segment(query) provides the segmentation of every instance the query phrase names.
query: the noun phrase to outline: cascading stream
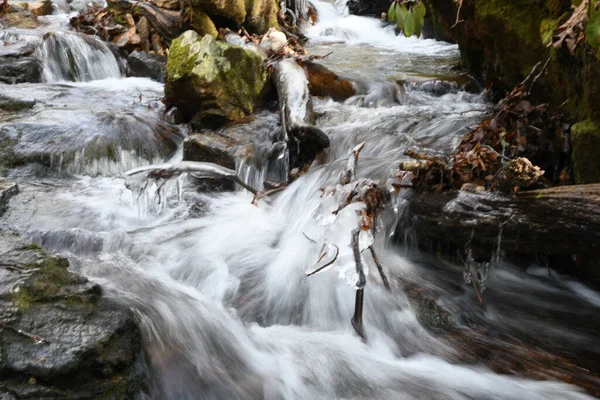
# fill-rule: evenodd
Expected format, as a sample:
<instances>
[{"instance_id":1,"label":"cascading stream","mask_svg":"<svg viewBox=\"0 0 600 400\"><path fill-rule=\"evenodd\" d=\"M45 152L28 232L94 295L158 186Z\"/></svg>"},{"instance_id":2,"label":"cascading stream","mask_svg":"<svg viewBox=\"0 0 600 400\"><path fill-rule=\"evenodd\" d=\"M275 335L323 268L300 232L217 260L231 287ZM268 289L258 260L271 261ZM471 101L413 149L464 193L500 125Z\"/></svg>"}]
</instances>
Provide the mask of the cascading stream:
<instances>
[{"instance_id":1,"label":"cascading stream","mask_svg":"<svg viewBox=\"0 0 600 400\"><path fill-rule=\"evenodd\" d=\"M5 216L6 223L47 249L67 255L72 269L103 285L106 294L132 308L140 320L152 378L151 399L504 399L588 399L578 388L561 383L535 381L502 375L462 362L461 350L424 327L401 282L405 280L437 289L451 305L462 305L470 299L460 287L461 274L441 264L410 259L389 240L409 192L401 195L384 216L374 244L392 281L392 292L386 291L376 273L370 273L365 293L365 329L368 341L363 343L351 327L355 292L332 271L308 278L304 275L318 260L320 246L307 238L322 239L326 230L320 223L321 188L337 181L347 162L349 150L362 141L367 142L358 163L358 175L379 181L391 176L408 148L447 154L469 124L475 124L488 107L483 94L468 92L450 68L459 55L455 46L430 40L400 38L375 19L340 15L332 5L316 0L321 22L308 29L313 54L334 53L322 61L338 73L351 75L376 87L392 85L415 76L444 83L442 92L406 84L403 101L377 102L386 93L371 91L370 106L355 98L343 103L315 98L319 126L332 140L326 163L316 163L281 194L252 206L252 195L244 191L208 195L196 192L187 184L180 202L173 186L159 204L150 190L137 197L128 190L112 166L93 174L80 167L76 172L94 176L67 177L50 173L41 177L28 175L18 198ZM551 339L567 335L573 347L597 355L597 334L585 328L585 322L598 308L596 293L586 288L562 293L534 272L528 276L507 264L489 282L490 312L483 318L500 331L531 329ZM74 85L78 97L95 91L122 101L132 115L157 117L163 109L148 107L137 99L136 87L154 94L154 83L125 79L118 84L109 80ZM58 80L77 70L80 80L105 78L119 72L102 47L93 50L101 56L93 65L64 71L65 64L92 59L81 46L71 45L72 54L47 67ZM131 148L156 140L147 151L142 151L127 167L153 162L157 156L178 161L182 152L155 151L165 144L143 130L128 142ZM252 184L266 176L282 176L282 158L270 163L262 158L261 169L240 159L237 170ZM557 325L528 310L571 315L572 325ZM268 141L272 128L267 122L256 135ZM120 135L137 124L111 124ZM494 286L508 296L494 305ZM550 295L561 299L560 306L538 300ZM63 46L66 39L60 35L49 46ZM131 90L116 89L127 82Z\"/></svg>"},{"instance_id":2,"label":"cascading stream","mask_svg":"<svg viewBox=\"0 0 600 400\"><path fill-rule=\"evenodd\" d=\"M43 78L45 82L67 81L84 82L109 78L118 78L122 76L121 69L118 59L105 42L93 36L61 31L57 31L46 34L43 42L36 55L43 63Z\"/></svg>"}]
</instances>

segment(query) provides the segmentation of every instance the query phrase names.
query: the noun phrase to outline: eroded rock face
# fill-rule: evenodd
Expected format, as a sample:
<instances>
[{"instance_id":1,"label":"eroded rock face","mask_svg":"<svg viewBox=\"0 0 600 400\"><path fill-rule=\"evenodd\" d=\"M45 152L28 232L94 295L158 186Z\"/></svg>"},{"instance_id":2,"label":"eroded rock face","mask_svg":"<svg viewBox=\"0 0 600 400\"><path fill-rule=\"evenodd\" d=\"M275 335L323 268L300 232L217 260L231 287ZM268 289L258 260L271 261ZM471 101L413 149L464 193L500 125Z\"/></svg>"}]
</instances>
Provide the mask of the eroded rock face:
<instances>
[{"instance_id":1,"label":"eroded rock face","mask_svg":"<svg viewBox=\"0 0 600 400\"><path fill-rule=\"evenodd\" d=\"M23 399L137 399L144 393L147 381L143 366L143 352L141 344L141 335L133 315L129 310L102 296L101 288L83 277L68 271L68 262L64 258L49 255L36 245L28 243L13 232L0 230L0 336L0 398ZM17 333L14 329L21 329L44 340L38 344L30 337Z\"/></svg>"},{"instance_id":2,"label":"eroded rock face","mask_svg":"<svg viewBox=\"0 0 600 400\"><path fill-rule=\"evenodd\" d=\"M264 98L267 85L267 72L263 65L263 59L257 54L240 47L217 41L209 34L201 38L195 31L188 31L172 42L167 63L167 77L165 87L165 94L168 103L174 105L189 119L195 116L201 119L219 119L223 121L237 120L252 113L256 107Z\"/></svg>"}]
</instances>

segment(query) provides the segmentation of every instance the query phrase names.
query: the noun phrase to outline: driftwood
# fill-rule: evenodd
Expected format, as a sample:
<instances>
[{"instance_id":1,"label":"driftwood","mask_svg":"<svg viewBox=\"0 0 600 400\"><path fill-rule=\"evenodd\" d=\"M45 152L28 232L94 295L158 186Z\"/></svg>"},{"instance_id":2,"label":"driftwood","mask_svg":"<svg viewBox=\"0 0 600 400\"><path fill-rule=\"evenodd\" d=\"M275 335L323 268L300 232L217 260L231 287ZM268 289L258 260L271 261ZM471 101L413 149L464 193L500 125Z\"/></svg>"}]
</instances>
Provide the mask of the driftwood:
<instances>
[{"instance_id":1,"label":"driftwood","mask_svg":"<svg viewBox=\"0 0 600 400\"><path fill-rule=\"evenodd\" d=\"M418 237L465 247L469 243L474 247L493 249L497 246L501 230L501 250L517 254L576 255L596 259L600 254L600 184L586 185L562 186L549 189L528 191L510 195L488 192L451 191L438 193L414 193L409 203L410 226L416 233Z\"/></svg>"}]
</instances>

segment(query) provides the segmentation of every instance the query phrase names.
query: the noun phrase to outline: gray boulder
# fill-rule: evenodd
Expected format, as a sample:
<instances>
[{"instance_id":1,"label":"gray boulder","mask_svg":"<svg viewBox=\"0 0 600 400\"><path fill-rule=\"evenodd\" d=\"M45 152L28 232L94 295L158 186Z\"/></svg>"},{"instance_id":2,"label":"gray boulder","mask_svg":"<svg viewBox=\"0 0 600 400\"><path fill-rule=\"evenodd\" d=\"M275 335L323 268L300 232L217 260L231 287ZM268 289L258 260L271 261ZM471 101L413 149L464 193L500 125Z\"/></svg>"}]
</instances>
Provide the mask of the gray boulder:
<instances>
[{"instance_id":1,"label":"gray boulder","mask_svg":"<svg viewBox=\"0 0 600 400\"><path fill-rule=\"evenodd\" d=\"M83 277L68 271L67 259L46 254L38 245L28 243L13 232L0 229L0 377L0 398L33 399L141 399L147 385L140 331L133 314L126 308L102 296L101 287Z\"/></svg>"}]
</instances>

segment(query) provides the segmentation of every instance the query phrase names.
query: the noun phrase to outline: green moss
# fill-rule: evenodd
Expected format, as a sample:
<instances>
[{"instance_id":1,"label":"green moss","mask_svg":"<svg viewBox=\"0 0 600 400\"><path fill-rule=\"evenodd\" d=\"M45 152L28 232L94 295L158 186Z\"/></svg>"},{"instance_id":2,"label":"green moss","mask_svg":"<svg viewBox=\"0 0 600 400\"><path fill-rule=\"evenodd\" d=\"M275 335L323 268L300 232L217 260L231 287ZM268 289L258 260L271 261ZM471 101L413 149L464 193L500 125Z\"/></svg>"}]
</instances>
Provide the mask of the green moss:
<instances>
[{"instance_id":1,"label":"green moss","mask_svg":"<svg viewBox=\"0 0 600 400\"><path fill-rule=\"evenodd\" d=\"M240 47L217 41L209 35L200 38L194 31L188 31L172 42L167 63L167 78L165 86L167 101L177 106L187 118L193 118L199 111L207 115L223 117L229 120L237 120L253 112L255 105L262 99L268 76L261 57L257 54Z\"/></svg>"},{"instance_id":2,"label":"green moss","mask_svg":"<svg viewBox=\"0 0 600 400\"><path fill-rule=\"evenodd\" d=\"M245 0L192 0L191 3L194 9L200 9L207 13L210 17L216 17L216 16L225 18L240 26L242 25L246 17L246 13Z\"/></svg>"},{"instance_id":3,"label":"green moss","mask_svg":"<svg viewBox=\"0 0 600 400\"><path fill-rule=\"evenodd\" d=\"M595 183L600 183L600 125L588 120L573 125L571 129L571 137L573 164L574 174L576 183L580 184Z\"/></svg>"},{"instance_id":4,"label":"green moss","mask_svg":"<svg viewBox=\"0 0 600 400\"><path fill-rule=\"evenodd\" d=\"M43 250L39 244L35 243L32 243L25 246L24 247L25 250L33 250L38 252L42 252Z\"/></svg>"},{"instance_id":5,"label":"green moss","mask_svg":"<svg viewBox=\"0 0 600 400\"><path fill-rule=\"evenodd\" d=\"M116 14L113 14L114 21L118 24L125 26L129 25L128 24L126 19L124 15L115 13Z\"/></svg>"},{"instance_id":6,"label":"green moss","mask_svg":"<svg viewBox=\"0 0 600 400\"><path fill-rule=\"evenodd\" d=\"M279 8L276 0L246 0L246 4L247 16L244 25L249 32L259 34L263 34L270 28L279 28L277 17L277 13Z\"/></svg>"},{"instance_id":7,"label":"green moss","mask_svg":"<svg viewBox=\"0 0 600 400\"><path fill-rule=\"evenodd\" d=\"M463 59L467 61L468 66L481 66L488 79L493 79L497 75L503 76L508 86L513 86L524 78L523 71L531 69L536 63L545 58L548 51L540 39L540 24L545 16L544 7L536 0L509 1L505 0L472 0L474 4L474 16L465 18L473 19L471 24L475 26L480 43L471 39L462 39L472 44L466 49L462 46ZM483 45L481 49L481 41Z\"/></svg>"},{"instance_id":8,"label":"green moss","mask_svg":"<svg viewBox=\"0 0 600 400\"><path fill-rule=\"evenodd\" d=\"M193 17L190 24L191 28L201 36L207 35L207 34L215 38L218 36L218 32L213 22L208 15L198 8L194 8L192 13Z\"/></svg>"},{"instance_id":9,"label":"green moss","mask_svg":"<svg viewBox=\"0 0 600 400\"><path fill-rule=\"evenodd\" d=\"M540 35L542 44L547 45L551 43L553 35L553 33L556 29L558 27L559 19L549 19L547 18L541 21L540 28Z\"/></svg>"},{"instance_id":10,"label":"green moss","mask_svg":"<svg viewBox=\"0 0 600 400\"><path fill-rule=\"evenodd\" d=\"M20 310L25 311L31 308L33 303L42 302L59 299L67 300L78 304L81 297L81 293L75 293L71 294L63 290L74 284L81 284L85 279L68 271L68 263L66 259L56 256L47 256L37 263L26 265L26 267L34 270L21 285L15 290L13 299ZM28 250L42 251L40 247L32 244Z\"/></svg>"}]
</instances>

